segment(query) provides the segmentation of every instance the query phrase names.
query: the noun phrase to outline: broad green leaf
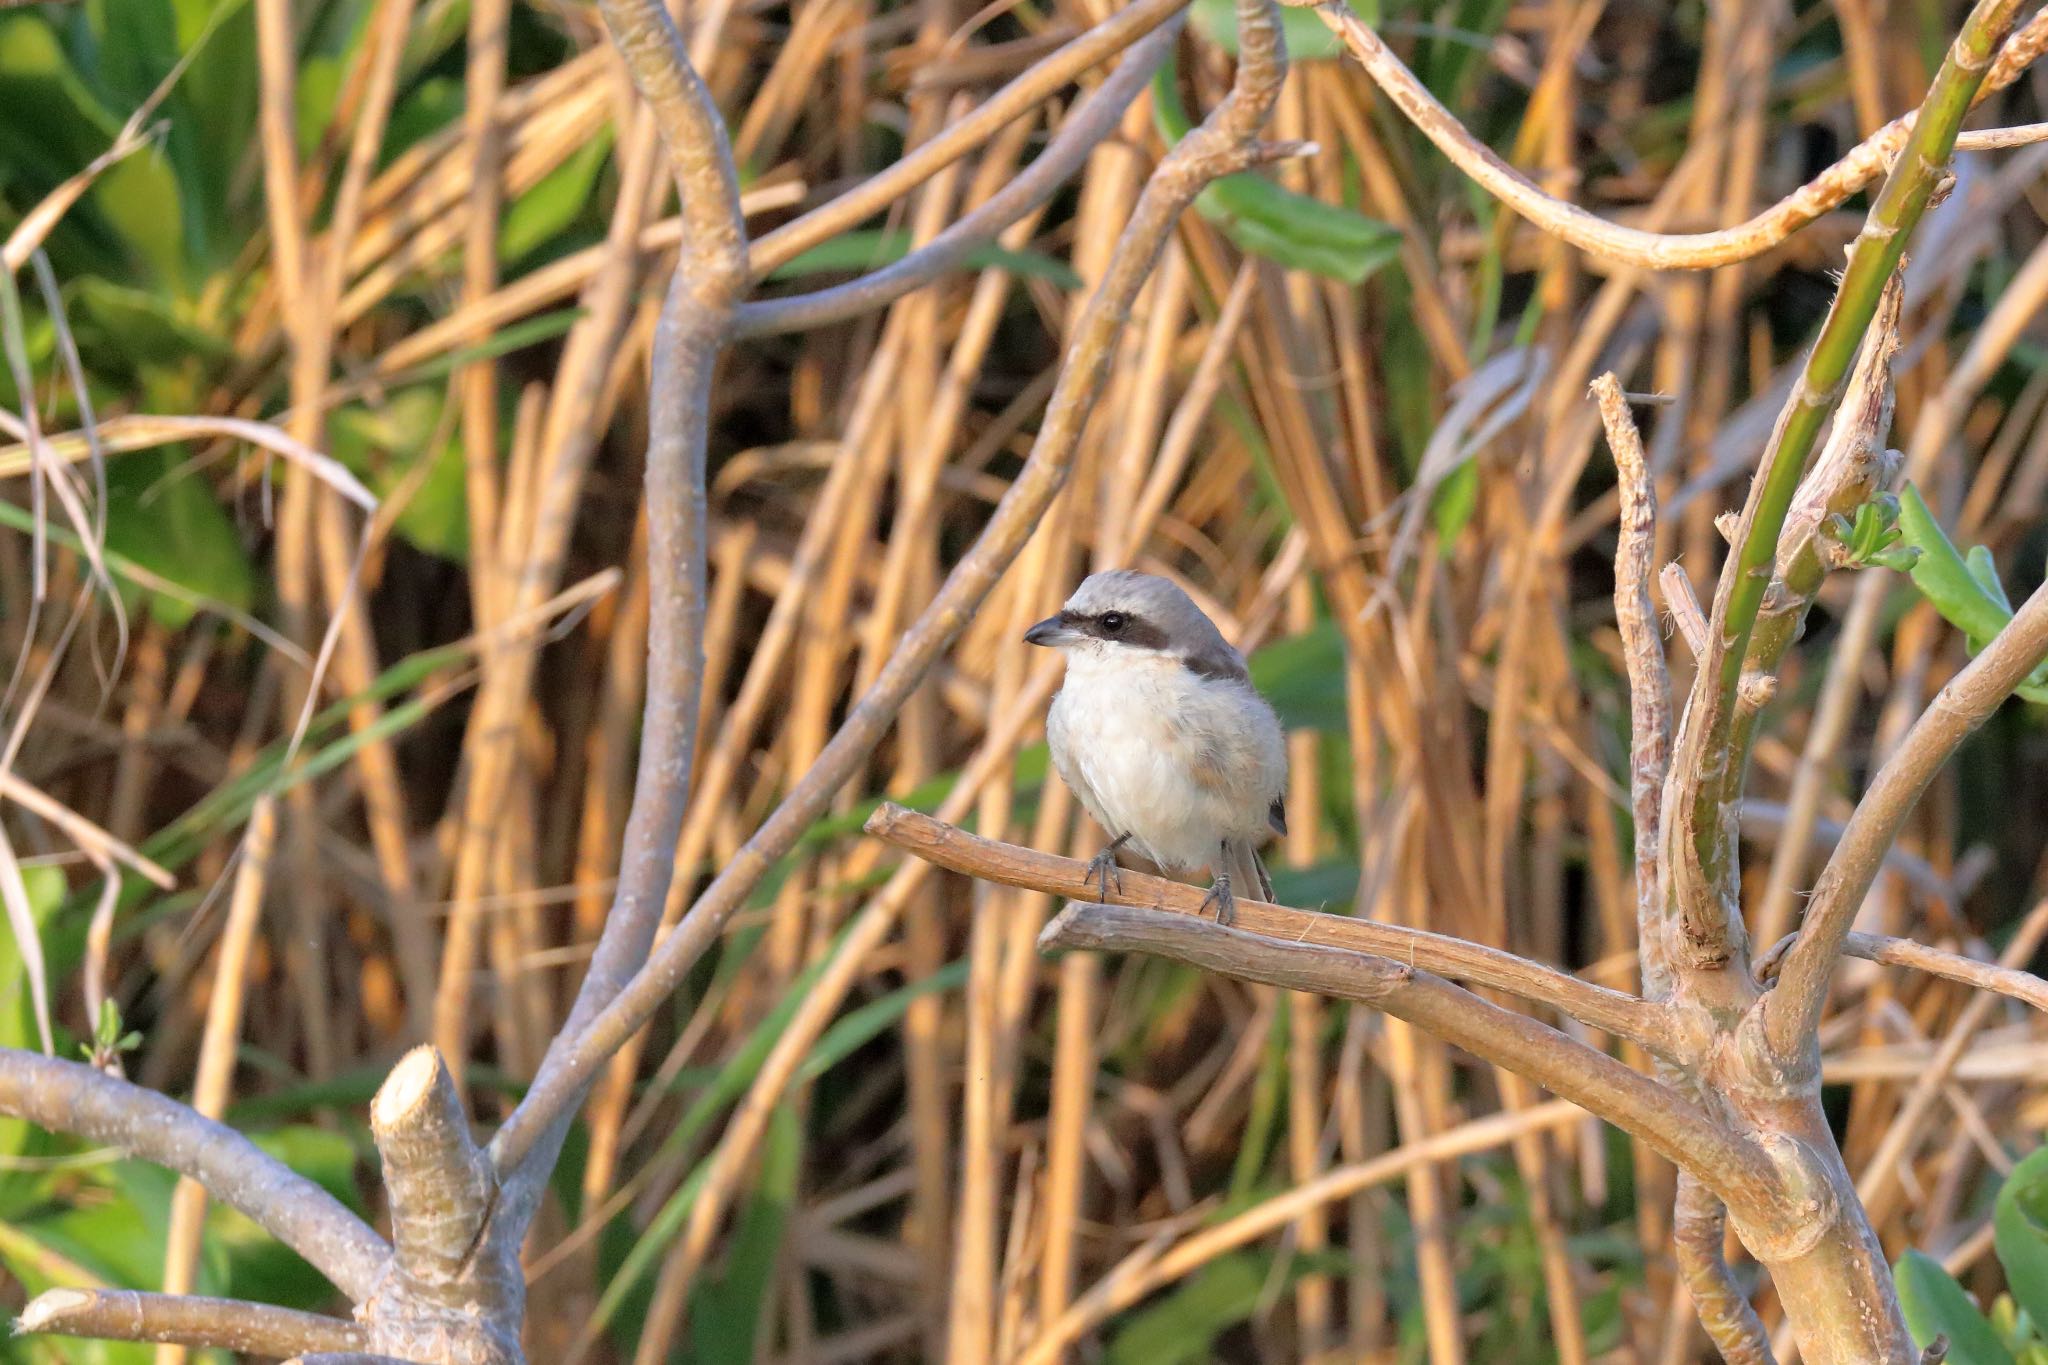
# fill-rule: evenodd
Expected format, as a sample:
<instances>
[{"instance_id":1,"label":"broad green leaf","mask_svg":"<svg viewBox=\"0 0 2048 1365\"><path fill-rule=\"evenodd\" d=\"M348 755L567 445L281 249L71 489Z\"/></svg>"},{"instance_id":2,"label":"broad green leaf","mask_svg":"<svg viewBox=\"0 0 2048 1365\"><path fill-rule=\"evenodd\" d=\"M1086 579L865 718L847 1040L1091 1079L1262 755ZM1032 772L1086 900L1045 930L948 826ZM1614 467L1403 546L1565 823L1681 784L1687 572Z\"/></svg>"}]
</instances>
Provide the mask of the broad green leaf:
<instances>
[{"instance_id":1,"label":"broad green leaf","mask_svg":"<svg viewBox=\"0 0 2048 1365\"><path fill-rule=\"evenodd\" d=\"M255 576L235 528L203 477L182 468L178 446L139 453L109 463L106 546L133 562L196 593L246 612L255 596ZM183 628L196 612L190 603L155 592L147 594L153 614L168 628Z\"/></svg>"},{"instance_id":2,"label":"broad green leaf","mask_svg":"<svg viewBox=\"0 0 2048 1365\"><path fill-rule=\"evenodd\" d=\"M517 262L574 223L589 204L599 175L607 160L612 140L608 127L517 199L507 209L499 232L498 251L501 262Z\"/></svg>"},{"instance_id":3,"label":"broad green leaf","mask_svg":"<svg viewBox=\"0 0 2048 1365\"><path fill-rule=\"evenodd\" d=\"M233 344L192 319L174 300L161 291L129 287L98 276L84 276L67 286L64 292L72 326L85 362L95 370L116 374L137 373L146 365L179 370L196 361L218 364L234 357Z\"/></svg>"},{"instance_id":4,"label":"broad green leaf","mask_svg":"<svg viewBox=\"0 0 2048 1365\"><path fill-rule=\"evenodd\" d=\"M2048 1324L2048 1147L2041 1147L2020 1162L2003 1182L1994 1205L1994 1229L1996 1249L2014 1299L2035 1324Z\"/></svg>"},{"instance_id":5,"label":"broad green leaf","mask_svg":"<svg viewBox=\"0 0 2048 1365\"><path fill-rule=\"evenodd\" d=\"M189 284L180 184L165 161L151 148L130 154L101 174L91 190L93 202L136 259L147 267L148 277L180 293Z\"/></svg>"},{"instance_id":6,"label":"broad green leaf","mask_svg":"<svg viewBox=\"0 0 2048 1365\"><path fill-rule=\"evenodd\" d=\"M894 263L909 254L913 240L910 233L897 230L860 229L843 233L797 255L770 273L770 280L785 280L825 273L863 273ZM1043 253L1011 250L993 245L983 245L966 255L966 264L976 269L1000 268L1020 277L1046 278L1066 289L1080 288L1082 281L1069 265Z\"/></svg>"},{"instance_id":7,"label":"broad green leaf","mask_svg":"<svg viewBox=\"0 0 2048 1365\"><path fill-rule=\"evenodd\" d=\"M2015 1365L2012 1357L1980 1310L1951 1275L1938 1262L1923 1253L1910 1250L1901 1258L1895 1273L1902 1310L1916 1344L1924 1349L1938 1336L1947 1336L1949 1343L1948 1365Z\"/></svg>"},{"instance_id":8,"label":"broad green leaf","mask_svg":"<svg viewBox=\"0 0 2048 1365\"><path fill-rule=\"evenodd\" d=\"M697 1288L691 1322L697 1358L701 1363L753 1361L759 1325L764 1321L763 1304L776 1285L775 1269L794 1200L802 1148L802 1133L793 1104L786 1099L773 1113L763 1140L759 1171L752 1194L738 1214L734 1231L727 1245L722 1273Z\"/></svg>"}]
</instances>

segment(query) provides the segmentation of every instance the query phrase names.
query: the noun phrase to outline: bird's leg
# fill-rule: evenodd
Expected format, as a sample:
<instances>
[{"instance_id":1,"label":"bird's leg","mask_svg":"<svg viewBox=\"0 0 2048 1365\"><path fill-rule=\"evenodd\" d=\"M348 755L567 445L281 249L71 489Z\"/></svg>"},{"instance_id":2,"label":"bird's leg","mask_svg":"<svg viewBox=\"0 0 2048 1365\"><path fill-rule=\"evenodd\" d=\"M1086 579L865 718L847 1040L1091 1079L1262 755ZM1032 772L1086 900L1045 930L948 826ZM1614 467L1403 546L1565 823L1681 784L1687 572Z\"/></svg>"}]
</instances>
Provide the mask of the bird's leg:
<instances>
[{"instance_id":1,"label":"bird's leg","mask_svg":"<svg viewBox=\"0 0 2048 1365\"><path fill-rule=\"evenodd\" d=\"M1101 900L1107 901L1112 884L1120 896L1123 891L1119 866L1116 856L1121 847L1131 839L1131 834L1125 833L1118 836L1090 861L1084 874L1084 886L1099 883Z\"/></svg>"},{"instance_id":2,"label":"bird's leg","mask_svg":"<svg viewBox=\"0 0 2048 1365\"><path fill-rule=\"evenodd\" d=\"M1206 913L1213 905L1216 923L1220 926L1229 926L1235 919L1235 900L1229 876L1224 873L1218 873L1199 908Z\"/></svg>"}]
</instances>

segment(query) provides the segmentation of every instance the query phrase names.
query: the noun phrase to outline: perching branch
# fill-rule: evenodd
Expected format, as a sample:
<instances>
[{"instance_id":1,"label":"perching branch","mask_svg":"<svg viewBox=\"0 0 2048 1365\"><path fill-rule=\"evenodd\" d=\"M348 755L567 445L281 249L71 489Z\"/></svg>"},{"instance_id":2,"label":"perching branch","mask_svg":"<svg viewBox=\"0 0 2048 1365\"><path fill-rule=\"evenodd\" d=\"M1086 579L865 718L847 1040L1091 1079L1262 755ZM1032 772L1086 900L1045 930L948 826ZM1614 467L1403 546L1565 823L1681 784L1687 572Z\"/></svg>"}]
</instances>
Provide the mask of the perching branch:
<instances>
[{"instance_id":1,"label":"perching branch","mask_svg":"<svg viewBox=\"0 0 2048 1365\"><path fill-rule=\"evenodd\" d=\"M571 1113L604 1062L661 1006L767 874L863 765L939 655L949 648L1033 532L1068 475L1083 429L1098 400L1119 337L1178 217L1208 182L1289 153L1293 148L1261 143L1256 138L1278 96L1285 69L1276 15L1264 0L1239 0L1240 60L1232 90L1197 130L1168 153L1147 183L1101 283L1085 307L1031 454L968 553L960 560L812 766L651 955L642 971L584 1028L566 1027L530 1092L490 1144L494 1164L501 1176L539 1149L541 1135Z\"/></svg>"},{"instance_id":2,"label":"perching branch","mask_svg":"<svg viewBox=\"0 0 2048 1365\"><path fill-rule=\"evenodd\" d=\"M1841 955L1883 965L1904 967L2020 1001L2048 1013L2048 981L2027 971L1977 959L1902 938L1851 931L1842 942ZM1788 935L1756 961L1755 970L1759 982L1776 977L1783 960L1798 939L1797 933Z\"/></svg>"},{"instance_id":3,"label":"perching branch","mask_svg":"<svg viewBox=\"0 0 2048 1365\"><path fill-rule=\"evenodd\" d=\"M15 1332L177 1345L277 1358L295 1357L304 1353L360 1350L368 1336L360 1324L327 1316L230 1299L116 1290L63 1289L49 1290L26 1304L16 1322Z\"/></svg>"},{"instance_id":4,"label":"perching branch","mask_svg":"<svg viewBox=\"0 0 2048 1365\"><path fill-rule=\"evenodd\" d=\"M1856 915L1891 846L1925 788L1963 740L1987 719L2048 654L2048 585L2035 591L1991 643L1941 690L1870 784L1814 888L1799 936L1785 957L1778 984L1764 1002L1766 1037L1781 1058L1810 1056L1833 968Z\"/></svg>"},{"instance_id":5,"label":"perching branch","mask_svg":"<svg viewBox=\"0 0 2048 1365\"><path fill-rule=\"evenodd\" d=\"M164 1096L80 1064L10 1049L0 1049L0 1113L117 1148L197 1180L213 1197L247 1215L314 1266L355 1303L364 1302L373 1292L390 1250L373 1231L323 1188L284 1165L240 1134Z\"/></svg>"},{"instance_id":6,"label":"perching branch","mask_svg":"<svg viewBox=\"0 0 2048 1365\"><path fill-rule=\"evenodd\" d=\"M1389 958L1321 944L1286 941L1189 915L1124 905L1072 902L1048 924L1039 939L1040 949L1083 948L1147 952L1241 979L1360 1001L1544 1087L1642 1139L1661 1154L1690 1171L1721 1198L1751 1209L1767 1209L1781 1194L1778 1176L1762 1150L1662 1084L1530 1017L1506 1010L1441 978Z\"/></svg>"},{"instance_id":7,"label":"perching branch","mask_svg":"<svg viewBox=\"0 0 2048 1365\"><path fill-rule=\"evenodd\" d=\"M1649 1003L1509 953L1450 936L1348 916L1310 912L1239 899L1236 918L1246 929L1275 939L1374 954L1551 1007L1591 1027L1640 1044L1653 1053L1670 1056L1677 1045L1662 1011ZM982 880L1064 897L1091 891L1083 862L979 837L932 817L886 802L867 820L864 831L929 863ZM1204 892L1182 883L1133 871L1124 871L1117 902L1192 915L1202 910Z\"/></svg>"},{"instance_id":8,"label":"perching branch","mask_svg":"<svg viewBox=\"0 0 2048 1365\"><path fill-rule=\"evenodd\" d=\"M1374 31L1345 5L1319 2L1314 11L1411 122L1476 183L1541 230L1597 256L1651 269L1706 269L1750 259L1774 247L1883 175L1903 154L1920 130L1918 111L1901 116L1875 132L1820 176L1745 223L1714 231L1690 234L1663 234L1617 225L1544 192L1465 128L1397 58ZM2006 45L1979 86L1973 83L1967 108L2011 84L2048 46L2048 11L2043 11ZM1984 134L1965 134L1955 140L1956 150L1978 150L2011 145L2022 130L1995 130ZM1305 6L1315 0L1288 0Z\"/></svg>"},{"instance_id":9,"label":"perching branch","mask_svg":"<svg viewBox=\"0 0 2048 1365\"><path fill-rule=\"evenodd\" d=\"M785 298L752 301L738 306L733 325L734 337L743 338L822 327L882 307L953 270L1014 223L1046 202L1117 129L1127 108L1146 86L1176 40L1180 27L1177 16L1132 47L1115 72L1070 115L1040 155L988 199L901 260L846 284Z\"/></svg>"}]
</instances>

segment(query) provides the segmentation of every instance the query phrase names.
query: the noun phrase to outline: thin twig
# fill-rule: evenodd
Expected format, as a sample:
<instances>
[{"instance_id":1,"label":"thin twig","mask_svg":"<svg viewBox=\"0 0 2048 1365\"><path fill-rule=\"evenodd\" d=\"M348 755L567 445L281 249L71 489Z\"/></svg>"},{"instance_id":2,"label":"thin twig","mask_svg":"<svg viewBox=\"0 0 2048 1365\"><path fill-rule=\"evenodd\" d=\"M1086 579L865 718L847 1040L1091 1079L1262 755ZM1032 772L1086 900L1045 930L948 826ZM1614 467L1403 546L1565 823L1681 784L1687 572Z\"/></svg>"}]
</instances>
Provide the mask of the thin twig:
<instances>
[{"instance_id":1,"label":"thin twig","mask_svg":"<svg viewBox=\"0 0 2048 1365\"><path fill-rule=\"evenodd\" d=\"M1621 510L1614 602L1631 696L1631 806L1633 815L1638 932L1646 994L1655 999L1668 990L1669 950L1663 918L1655 912L1661 884L1658 856L1661 839L1661 796L1670 758L1671 734L1670 674L1649 588L1656 524L1656 497L1638 432L1617 377L1610 372L1597 377L1592 385L1617 471Z\"/></svg>"},{"instance_id":2,"label":"thin twig","mask_svg":"<svg viewBox=\"0 0 2048 1365\"><path fill-rule=\"evenodd\" d=\"M738 338L807 330L842 321L881 307L959 267L974 252L994 242L1006 228L1048 200L1118 128L1125 112L1171 49L1181 27L1176 17L1132 47L1113 75L1070 115L1041 154L993 195L902 260L846 284L795 296L742 303L736 311L732 333Z\"/></svg>"},{"instance_id":3,"label":"thin twig","mask_svg":"<svg viewBox=\"0 0 2048 1365\"><path fill-rule=\"evenodd\" d=\"M1978 959L1903 938L1851 931L1842 941L1842 955L1883 965L1904 967L2020 1001L2034 1008L2048 1013L2048 981L2028 971ZM1760 981L1774 978L1799 935L1788 935L1756 961L1755 972Z\"/></svg>"},{"instance_id":4,"label":"thin twig","mask_svg":"<svg viewBox=\"0 0 2048 1365\"><path fill-rule=\"evenodd\" d=\"M1884 858L1925 788L1965 738L1987 719L2048 653L2048 585L2036 590L1994 640L1944 687L1871 782L1814 889L1798 939L1786 955L1778 984L1766 999L1766 1028L1771 1045L1784 1057L1805 1052L1820 1018L1835 960Z\"/></svg>"},{"instance_id":5,"label":"thin twig","mask_svg":"<svg viewBox=\"0 0 2048 1365\"><path fill-rule=\"evenodd\" d=\"M760 237L749 249L750 272L757 282L805 251L865 221L995 135L1085 71L1135 43L1186 8L1188 0L1138 0L1027 69L967 115L887 168L831 201Z\"/></svg>"},{"instance_id":6,"label":"thin twig","mask_svg":"<svg viewBox=\"0 0 2048 1365\"><path fill-rule=\"evenodd\" d=\"M1773 248L1871 183L1898 160L1918 129L1918 112L1906 114L1879 129L1817 178L1748 221L1729 228L1695 234L1663 234L1621 226L1546 193L1460 124L1356 13L1337 3L1316 3L1315 12L1387 95L1443 154L1482 187L1541 230L1593 254L1627 264L1655 269L1707 269L1747 260ZM2042 12L2005 47L1966 109L2014 81L2048 44L2048 11ZM1996 137L1958 139L1958 149L2013 145Z\"/></svg>"}]
</instances>

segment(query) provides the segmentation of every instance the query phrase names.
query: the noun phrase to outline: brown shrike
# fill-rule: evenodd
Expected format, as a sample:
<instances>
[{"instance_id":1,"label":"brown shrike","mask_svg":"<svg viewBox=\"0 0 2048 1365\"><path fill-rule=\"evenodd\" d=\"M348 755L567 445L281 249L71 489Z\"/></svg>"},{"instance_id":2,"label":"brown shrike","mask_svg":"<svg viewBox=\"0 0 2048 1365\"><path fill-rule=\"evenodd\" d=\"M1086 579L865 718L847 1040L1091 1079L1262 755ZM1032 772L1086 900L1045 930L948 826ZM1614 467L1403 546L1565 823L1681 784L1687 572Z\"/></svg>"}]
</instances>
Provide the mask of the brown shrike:
<instances>
[{"instance_id":1,"label":"brown shrike","mask_svg":"<svg viewBox=\"0 0 2048 1365\"><path fill-rule=\"evenodd\" d=\"M1286 751L1280 721L1252 683L1243 657L1183 590L1165 578L1115 569L1087 577L1057 614L1031 627L1025 641L1062 651L1067 661L1066 679L1047 716L1047 736L1057 772L1112 841L1091 862L1085 878L1106 898L1113 881L1121 891L1116 855L1126 844L1168 874L1189 874L1208 867L1214 879L1204 904L1226 925L1234 915L1233 886L1271 902L1273 889L1257 850L1272 835L1285 832Z\"/></svg>"}]
</instances>

